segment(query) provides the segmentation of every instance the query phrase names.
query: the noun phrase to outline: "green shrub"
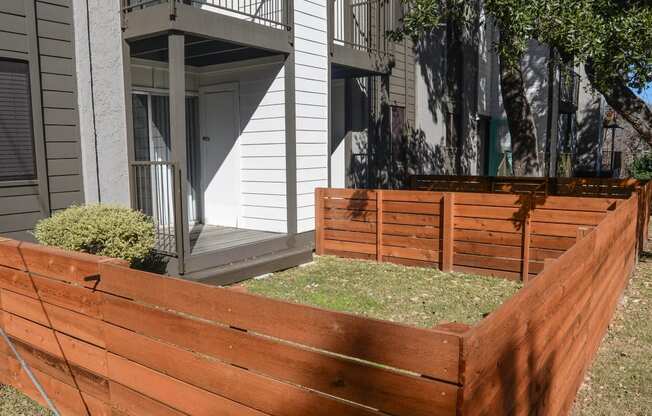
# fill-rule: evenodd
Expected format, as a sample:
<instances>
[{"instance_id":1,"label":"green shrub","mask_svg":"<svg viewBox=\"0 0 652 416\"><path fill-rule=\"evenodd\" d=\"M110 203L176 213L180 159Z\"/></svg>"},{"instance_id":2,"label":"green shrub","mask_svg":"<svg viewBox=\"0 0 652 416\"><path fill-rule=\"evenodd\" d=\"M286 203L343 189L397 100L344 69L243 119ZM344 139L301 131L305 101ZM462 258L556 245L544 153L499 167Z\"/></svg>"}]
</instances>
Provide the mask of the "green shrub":
<instances>
[{"instance_id":1,"label":"green shrub","mask_svg":"<svg viewBox=\"0 0 652 416\"><path fill-rule=\"evenodd\" d=\"M637 179L642 180L647 180L652 179L652 154L645 154L640 157L635 159L632 163L630 170L631 176Z\"/></svg>"},{"instance_id":2,"label":"green shrub","mask_svg":"<svg viewBox=\"0 0 652 416\"><path fill-rule=\"evenodd\" d=\"M36 238L40 243L65 249L127 260L131 263L139 262L148 257L152 251L155 243L155 230L153 222L145 215L137 211L122 207L106 205L88 205L84 206L73 206L39 222L36 226L34 234Z\"/></svg>"}]
</instances>

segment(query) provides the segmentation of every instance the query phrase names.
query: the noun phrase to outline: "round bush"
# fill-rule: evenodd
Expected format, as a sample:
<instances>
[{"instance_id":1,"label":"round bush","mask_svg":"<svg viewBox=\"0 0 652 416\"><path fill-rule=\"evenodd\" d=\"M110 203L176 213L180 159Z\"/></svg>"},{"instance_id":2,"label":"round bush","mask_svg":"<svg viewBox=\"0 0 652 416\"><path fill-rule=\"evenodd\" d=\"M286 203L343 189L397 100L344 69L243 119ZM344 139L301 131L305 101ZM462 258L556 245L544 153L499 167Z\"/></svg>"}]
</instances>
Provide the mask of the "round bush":
<instances>
[{"instance_id":1,"label":"round bush","mask_svg":"<svg viewBox=\"0 0 652 416\"><path fill-rule=\"evenodd\" d=\"M36 226L34 235L40 243L65 249L127 260L131 263L142 261L151 253L155 243L155 230L153 222L148 217L141 213L124 207L105 205L87 205L83 206L73 206L39 222Z\"/></svg>"}]
</instances>

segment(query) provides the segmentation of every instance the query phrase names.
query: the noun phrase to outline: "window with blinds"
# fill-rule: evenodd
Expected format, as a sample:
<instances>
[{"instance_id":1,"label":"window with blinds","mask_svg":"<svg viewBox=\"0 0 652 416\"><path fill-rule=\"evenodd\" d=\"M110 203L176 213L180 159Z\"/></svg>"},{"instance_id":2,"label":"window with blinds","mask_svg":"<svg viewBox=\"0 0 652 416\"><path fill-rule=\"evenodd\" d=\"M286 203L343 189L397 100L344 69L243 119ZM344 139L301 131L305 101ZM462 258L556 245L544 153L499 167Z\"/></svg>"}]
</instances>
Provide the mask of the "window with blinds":
<instances>
[{"instance_id":1,"label":"window with blinds","mask_svg":"<svg viewBox=\"0 0 652 416\"><path fill-rule=\"evenodd\" d=\"M0 181L35 179L36 173L30 90L29 67L26 62L4 60L0 60Z\"/></svg>"}]
</instances>

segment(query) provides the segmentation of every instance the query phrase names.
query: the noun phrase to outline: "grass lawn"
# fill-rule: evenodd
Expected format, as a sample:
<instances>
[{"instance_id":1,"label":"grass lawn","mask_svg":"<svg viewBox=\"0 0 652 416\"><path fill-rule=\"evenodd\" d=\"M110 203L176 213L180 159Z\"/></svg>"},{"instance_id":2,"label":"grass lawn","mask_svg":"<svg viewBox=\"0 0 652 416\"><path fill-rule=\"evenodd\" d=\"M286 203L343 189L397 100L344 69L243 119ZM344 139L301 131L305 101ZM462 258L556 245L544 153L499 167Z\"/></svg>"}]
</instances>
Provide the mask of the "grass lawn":
<instances>
[{"instance_id":1,"label":"grass lawn","mask_svg":"<svg viewBox=\"0 0 652 416\"><path fill-rule=\"evenodd\" d=\"M520 288L520 283L497 278L475 276L457 273L444 273L435 269L407 267L385 263L343 259L329 256L315 257L315 262L303 267L295 268L260 279L249 280L243 284L250 292L310 305L354 313L366 316L425 327L430 327L443 322L459 322L471 324L481 320L484 315L494 310Z\"/></svg>"},{"instance_id":2,"label":"grass lawn","mask_svg":"<svg viewBox=\"0 0 652 416\"><path fill-rule=\"evenodd\" d=\"M648 253L640 259L636 272L625 294L622 305L619 309L607 335L602 344L578 397L573 416L652 416L652 254Z\"/></svg>"}]
</instances>

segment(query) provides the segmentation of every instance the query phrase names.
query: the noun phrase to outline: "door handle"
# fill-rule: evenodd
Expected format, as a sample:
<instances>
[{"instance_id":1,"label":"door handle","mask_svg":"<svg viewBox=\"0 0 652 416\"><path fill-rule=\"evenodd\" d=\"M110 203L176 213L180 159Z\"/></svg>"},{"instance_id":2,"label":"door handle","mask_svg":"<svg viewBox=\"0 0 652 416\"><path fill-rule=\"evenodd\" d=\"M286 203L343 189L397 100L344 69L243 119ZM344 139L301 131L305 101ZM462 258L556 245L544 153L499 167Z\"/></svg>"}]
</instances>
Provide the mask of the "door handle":
<instances>
[{"instance_id":1,"label":"door handle","mask_svg":"<svg viewBox=\"0 0 652 416\"><path fill-rule=\"evenodd\" d=\"M202 141L206 142L210 141L210 137L206 136L203 136L202 139Z\"/></svg>"}]
</instances>

